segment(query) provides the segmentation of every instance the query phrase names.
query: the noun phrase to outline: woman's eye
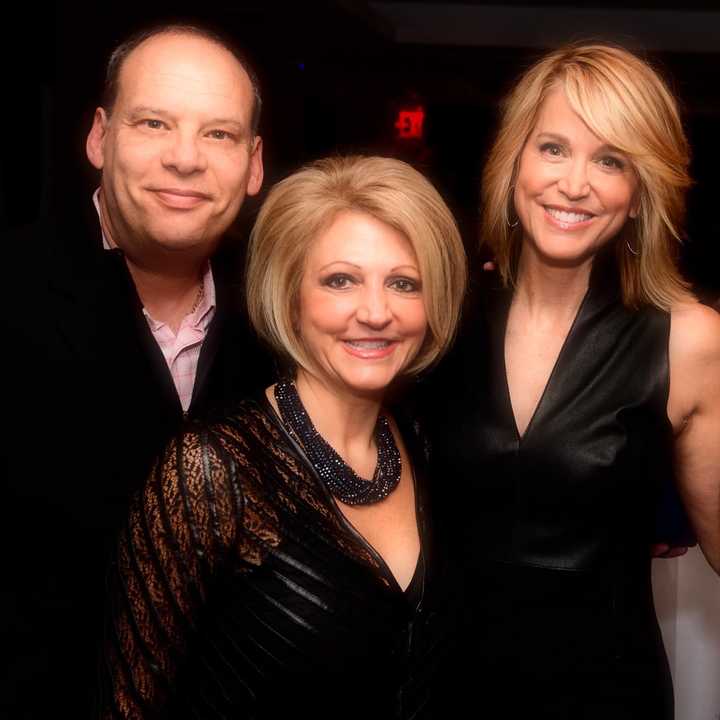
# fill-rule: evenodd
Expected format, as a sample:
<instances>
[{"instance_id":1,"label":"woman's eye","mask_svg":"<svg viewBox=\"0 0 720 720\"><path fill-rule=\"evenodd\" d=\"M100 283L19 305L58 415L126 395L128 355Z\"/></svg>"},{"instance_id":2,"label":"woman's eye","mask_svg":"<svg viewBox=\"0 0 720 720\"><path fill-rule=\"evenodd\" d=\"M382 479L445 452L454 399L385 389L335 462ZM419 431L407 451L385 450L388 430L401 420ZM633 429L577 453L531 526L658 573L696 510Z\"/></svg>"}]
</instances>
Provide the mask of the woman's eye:
<instances>
[{"instance_id":1,"label":"woman's eye","mask_svg":"<svg viewBox=\"0 0 720 720\"><path fill-rule=\"evenodd\" d=\"M348 287L352 284L352 279L350 276L342 274L335 274L330 276L323 281L323 284L333 289L344 289Z\"/></svg>"},{"instance_id":2,"label":"woman's eye","mask_svg":"<svg viewBox=\"0 0 720 720\"><path fill-rule=\"evenodd\" d=\"M599 159L599 164L605 168L621 170L625 168L625 162L621 159L615 156L610 155L604 156Z\"/></svg>"},{"instance_id":3,"label":"woman's eye","mask_svg":"<svg viewBox=\"0 0 720 720\"><path fill-rule=\"evenodd\" d=\"M548 142L541 145L540 149L542 153L549 155L553 157L561 157L563 153L563 149L560 145L556 143L552 143Z\"/></svg>"},{"instance_id":4,"label":"woman's eye","mask_svg":"<svg viewBox=\"0 0 720 720\"><path fill-rule=\"evenodd\" d=\"M416 292L420 289L420 285L419 281L405 277L401 277L399 278L394 278L389 284L392 288L400 292L407 293Z\"/></svg>"}]
</instances>

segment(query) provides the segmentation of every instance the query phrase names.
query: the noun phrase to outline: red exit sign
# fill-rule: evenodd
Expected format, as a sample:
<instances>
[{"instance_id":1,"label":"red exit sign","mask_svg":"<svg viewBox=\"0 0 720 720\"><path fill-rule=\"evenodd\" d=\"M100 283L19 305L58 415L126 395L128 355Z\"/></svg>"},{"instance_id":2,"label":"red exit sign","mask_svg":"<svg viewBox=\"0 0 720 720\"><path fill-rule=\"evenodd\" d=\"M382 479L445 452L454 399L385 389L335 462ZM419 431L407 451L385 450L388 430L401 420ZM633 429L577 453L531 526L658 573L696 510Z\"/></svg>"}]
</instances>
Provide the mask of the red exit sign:
<instances>
[{"instance_id":1,"label":"red exit sign","mask_svg":"<svg viewBox=\"0 0 720 720\"><path fill-rule=\"evenodd\" d=\"M417 106L413 108L407 108L399 110L397 116L394 126L397 132L397 137L401 139L422 139L425 114L425 109L421 106Z\"/></svg>"}]
</instances>

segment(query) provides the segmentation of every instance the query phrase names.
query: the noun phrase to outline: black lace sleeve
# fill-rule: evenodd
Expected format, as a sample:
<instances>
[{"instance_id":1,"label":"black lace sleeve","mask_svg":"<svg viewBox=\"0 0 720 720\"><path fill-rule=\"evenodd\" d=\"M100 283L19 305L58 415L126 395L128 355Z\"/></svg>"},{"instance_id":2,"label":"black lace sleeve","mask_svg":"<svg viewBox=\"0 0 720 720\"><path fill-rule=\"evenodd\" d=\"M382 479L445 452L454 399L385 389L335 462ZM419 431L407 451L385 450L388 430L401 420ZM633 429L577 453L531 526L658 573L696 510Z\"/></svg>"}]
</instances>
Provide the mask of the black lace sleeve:
<instances>
[{"instance_id":1,"label":"black lace sleeve","mask_svg":"<svg viewBox=\"0 0 720 720\"><path fill-rule=\"evenodd\" d=\"M143 490L131 503L127 523L120 536L108 579L108 604L101 673L101 713L104 718L142 718L162 716L162 710L171 694L177 670L183 659L213 578L228 555L228 550L241 544L243 501L238 482L236 461L227 454L216 434L208 431L186 433L172 442L157 463Z\"/></svg>"}]
</instances>

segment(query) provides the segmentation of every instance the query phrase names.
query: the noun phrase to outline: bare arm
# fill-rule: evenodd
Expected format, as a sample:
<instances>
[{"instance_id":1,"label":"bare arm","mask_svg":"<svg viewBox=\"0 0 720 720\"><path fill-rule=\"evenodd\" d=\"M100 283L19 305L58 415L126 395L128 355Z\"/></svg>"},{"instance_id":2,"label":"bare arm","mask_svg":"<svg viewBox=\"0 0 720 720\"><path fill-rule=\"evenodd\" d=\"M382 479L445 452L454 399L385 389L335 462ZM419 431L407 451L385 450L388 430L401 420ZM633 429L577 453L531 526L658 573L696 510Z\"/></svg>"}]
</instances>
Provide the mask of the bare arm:
<instances>
[{"instance_id":1,"label":"bare arm","mask_svg":"<svg viewBox=\"0 0 720 720\"><path fill-rule=\"evenodd\" d=\"M712 309L693 303L678 307L672 314L670 341L670 395L668 405L668 414L676 433L675 445L680 492L704 555L716 572L720 575L720 316Z\"/></svg>"}]
</instances>

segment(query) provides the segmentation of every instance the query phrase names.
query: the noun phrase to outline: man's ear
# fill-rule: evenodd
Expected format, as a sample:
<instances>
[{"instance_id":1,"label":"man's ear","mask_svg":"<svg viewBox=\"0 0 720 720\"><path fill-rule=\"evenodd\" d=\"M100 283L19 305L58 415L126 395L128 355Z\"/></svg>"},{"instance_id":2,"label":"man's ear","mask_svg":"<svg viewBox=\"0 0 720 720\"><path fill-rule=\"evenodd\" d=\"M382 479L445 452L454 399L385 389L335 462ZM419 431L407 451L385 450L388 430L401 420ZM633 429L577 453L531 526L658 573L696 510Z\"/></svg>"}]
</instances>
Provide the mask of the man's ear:
<instances>
[{"instance_id":1,"label":"man's ear","mask_svg":"<svg viewBox=\"0 0 720 720\"><path fill-rule=\"evenodd\" d=\"M249 173L246 194L250 196L256 195L260 190L263 181L264 173L262 153L263 148L261 136L255 136L249 159Z\"/></svg>"},{"instance_id":2,"label":"man's ear","mask_svg":"<svg viewBox=\"0 0 720 720\"><path fill-rule=\"evenodd\" d=\"M104 108L98 107L95 112L92 125L86 141L86 153L89 160L96 169L101 170L104 165L104 146L108 128L108 118Z\"/></svg>"}]
</instances>

